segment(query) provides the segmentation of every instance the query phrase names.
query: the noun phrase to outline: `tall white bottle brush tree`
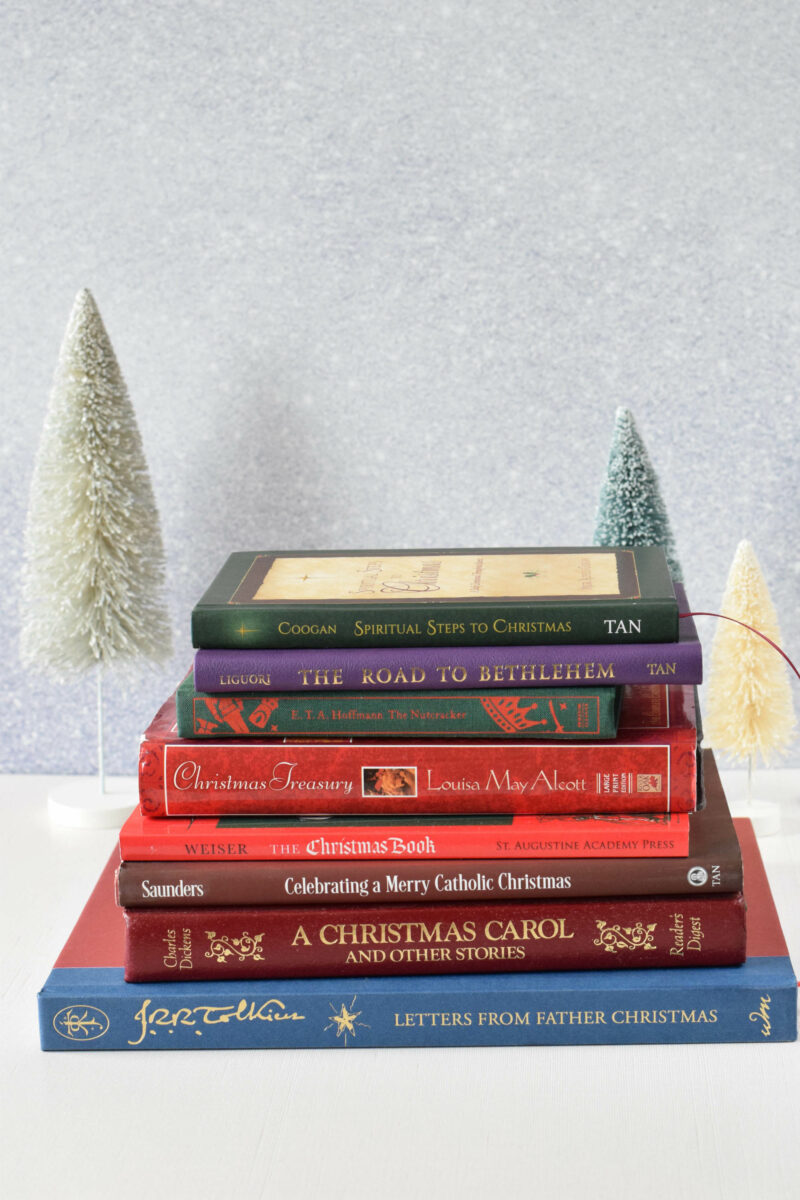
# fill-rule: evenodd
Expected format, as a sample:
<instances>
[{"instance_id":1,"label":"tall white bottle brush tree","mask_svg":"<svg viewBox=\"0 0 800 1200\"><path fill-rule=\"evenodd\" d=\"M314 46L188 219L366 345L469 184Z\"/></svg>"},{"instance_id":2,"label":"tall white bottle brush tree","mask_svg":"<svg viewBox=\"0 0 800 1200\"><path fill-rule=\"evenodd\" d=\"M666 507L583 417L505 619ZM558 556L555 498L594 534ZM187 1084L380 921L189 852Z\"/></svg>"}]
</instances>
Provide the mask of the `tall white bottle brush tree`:
<instances>
[{"instance_id":1,"label":"tall white bottle brush tree","mask_svg":"<svg viewBox=\"0 0 800 1200\"><path fill-rule=\"evenodd\" d=\"M64 337L33 473L25 538L21 601L20 652L24 665L61 681L92 669L97 673L98 769L101 793L105 787L103 740L103 673L106 668L141 658L162 662L171 650L170 626L163 598L165 561L158 514L135 415L110 339L90 290L84 289L77 294Z\"/></svg>"}]
</instances>

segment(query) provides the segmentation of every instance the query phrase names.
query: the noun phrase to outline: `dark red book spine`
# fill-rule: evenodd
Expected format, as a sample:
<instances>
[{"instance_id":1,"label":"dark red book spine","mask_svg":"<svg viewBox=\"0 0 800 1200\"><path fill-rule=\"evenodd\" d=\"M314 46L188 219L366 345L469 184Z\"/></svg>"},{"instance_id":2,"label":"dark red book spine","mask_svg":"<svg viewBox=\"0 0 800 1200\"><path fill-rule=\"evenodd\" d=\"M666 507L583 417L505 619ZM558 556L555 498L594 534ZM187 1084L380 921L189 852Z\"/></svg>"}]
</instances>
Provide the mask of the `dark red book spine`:
<instances>
[{"instance_id":1,"label":"dark red book spine","mask_svg":"<svg viewBox=\"0 0 800 1200\"><path fill-rule=\"evenodd\" d=\"M246 908L126 909L125 978L133 982L396 975L607 968L719 966L741 963L745 956L745 909L741 892L730 896L650 897L524 902Z\"/></svg>"}]
</instances>

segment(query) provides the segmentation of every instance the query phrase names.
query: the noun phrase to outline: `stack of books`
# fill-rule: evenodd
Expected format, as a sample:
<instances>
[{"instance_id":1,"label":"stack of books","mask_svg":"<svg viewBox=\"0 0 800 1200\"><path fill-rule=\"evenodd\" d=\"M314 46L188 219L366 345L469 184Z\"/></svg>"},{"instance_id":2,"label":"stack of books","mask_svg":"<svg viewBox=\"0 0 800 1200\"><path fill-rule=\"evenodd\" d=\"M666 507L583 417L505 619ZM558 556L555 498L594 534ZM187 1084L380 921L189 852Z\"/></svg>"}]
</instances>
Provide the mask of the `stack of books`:
<instances>
[{"instance_id":1,"label":"stack of books","mask_svg":"<svg viewBox=\"0 0 800 1200\"><path fill-rule=\"evenodd\" d=\"M192 614L195 666L146 731L140 752L140 806L121 831L119 856L111 861L39 998L43 1049L543 1044L783 1040L796 1037L796 983L750 826L734 830L712 755L700 752L695 689L702 672L699 643L681 589L672 582L660 547L233 554Z\"/></svg>"}]
</instances>

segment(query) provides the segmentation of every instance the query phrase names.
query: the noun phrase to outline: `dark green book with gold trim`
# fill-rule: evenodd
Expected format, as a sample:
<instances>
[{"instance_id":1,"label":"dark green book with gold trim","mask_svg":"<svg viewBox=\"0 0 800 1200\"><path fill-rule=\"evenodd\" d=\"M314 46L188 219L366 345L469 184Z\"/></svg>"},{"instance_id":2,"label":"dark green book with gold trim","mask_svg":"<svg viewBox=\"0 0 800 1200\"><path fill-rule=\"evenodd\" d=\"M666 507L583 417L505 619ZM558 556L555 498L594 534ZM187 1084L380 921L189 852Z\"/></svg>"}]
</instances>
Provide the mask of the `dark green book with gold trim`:
<instances>
[{"instance_id":1,"label":"dark green book with gold trim","mask_svg":"<svg viewBox=\"0 0 800 1200\"><path fill-rule=\"evenodd\" d=\"M281 551L233 553L192 612L192 642L197 648L404 646L669 642L678 640L678 607L663 548L653 546L627 548L593 547L363 551Z\"/></svg>"},{"instance_id":2,"label":"dark green book with gold trim","mask_svg":"<svg viewBox=\"0 0 800 1200\"><path fill-rule=\"evenodd\" d=\"M176 689L177 734L183 738L225 738L317 736L468 738L508 738L588 741L615 738L623 689L611 686L545 689L491 689L486 691L366 692L271 693L209 694L196 691L190 673Z\"/></svg>"}]
</instances>

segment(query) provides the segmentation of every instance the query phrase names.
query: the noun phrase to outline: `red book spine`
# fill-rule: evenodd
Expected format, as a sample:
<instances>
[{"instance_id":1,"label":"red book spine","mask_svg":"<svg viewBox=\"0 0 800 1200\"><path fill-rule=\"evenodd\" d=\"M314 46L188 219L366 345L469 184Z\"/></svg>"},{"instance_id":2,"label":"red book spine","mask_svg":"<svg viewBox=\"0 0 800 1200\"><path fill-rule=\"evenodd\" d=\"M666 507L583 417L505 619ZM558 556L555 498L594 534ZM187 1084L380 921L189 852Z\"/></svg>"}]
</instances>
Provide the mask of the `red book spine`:
<instances>
[{"instance_id":1,"label":"red book spine","mask_svg":"<svg viewBox=\"0 0 800 1200\"><path fill-rule=\"evenodd\" d=\"M696 746L685 741L662 744L627 742L582 744L456 743L415 744L409 743L230 743L180 741L166 744L143 743L140 752L140 805L151 816L362 814L501 813L508 814L691 812L696 808Z\"/></svg>"},{"instance_id":2,"label":"red book spine","mask_svg":"<svg viewBox=\"0 0 800 1200\"><path fill-rule=\"evenodd\" d=\"M265 861L382 860L508 858L601 858L682 857L688 853L691 817L687 814L660 815L510 816L410 820L339 821L290 819L279 824L266 818L260 825L257 818L222 817L153 819L136 809L120 831L120 854L125 861L184 861L211 862L249 860Z\"/></svg>"},{"instance_id":3,"label":"red book spine","mask_svg":"<svg viewBox=\"0 0 800 1200\"><path fill-rule=\"evenodd\" d=\"M244 813L268 815L317 814L468 813L472 812L533 814L624 812L690 812L696 808L695 744L599 743L576 745L501 743L312 743L216 743L210 742L143 743L140 756L140 803L150 816L201 816Z\"/></svg>"},{"instance_id":4,"label":"red book spine","mask_svg":"<svg viewBox=\"0 0 800 1200\"><path fill-rule=\"evenodd\" d=\"M613 968L720 966L741 963L745 956L745 907L741 893L729 896L615 898L521 902L339 906L126 910L125 978L133 982L396 975Z\"/></svg>"}]
</instances>

